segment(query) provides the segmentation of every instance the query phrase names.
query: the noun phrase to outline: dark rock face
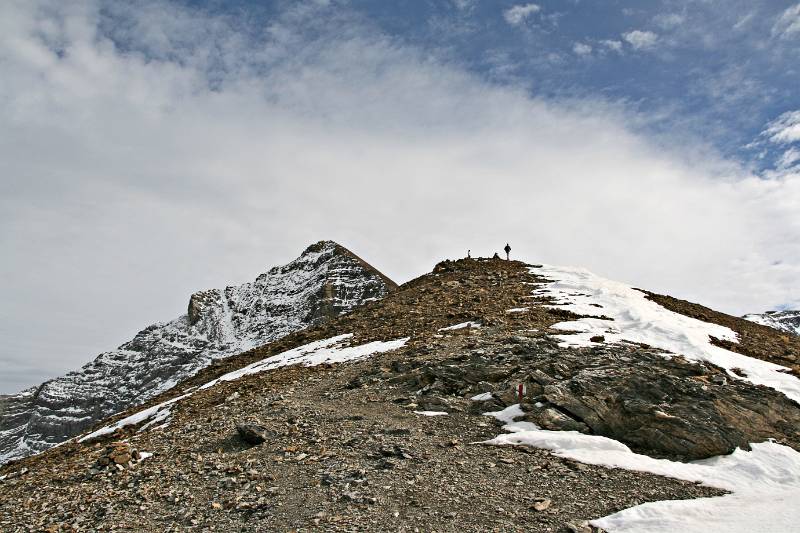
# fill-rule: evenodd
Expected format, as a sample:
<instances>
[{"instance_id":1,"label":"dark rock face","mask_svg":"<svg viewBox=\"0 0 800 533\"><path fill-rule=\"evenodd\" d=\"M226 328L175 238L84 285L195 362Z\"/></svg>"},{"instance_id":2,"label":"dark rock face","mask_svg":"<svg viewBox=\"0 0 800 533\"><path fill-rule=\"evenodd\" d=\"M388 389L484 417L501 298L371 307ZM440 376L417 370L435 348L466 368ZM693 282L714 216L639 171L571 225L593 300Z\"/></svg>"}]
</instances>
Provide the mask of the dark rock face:
<instances>
[{"instance_id":1,"label":"dark rock face","mask_svg":"<svg viewBox=\"0 0 800 533\"><path fill-rule=\"evenodd\" d=\"M749 442L760 442L772 437L782 438L789 442L800 443L800 410L780 393L742 381L718 380L715 368L688 362L678 357L667 359L658 354L638 351L633 358L614 347L596 355L590 365L570 369L570 377L544 386L543 397L550 404L587 426L590 432L623 441L636 448L669 456L696 459L730 453L737 447L748 448Z\"/></svg>"},{"instance_id":2,"label":"dark rock face","mask_svg":"<svg viewBox=\"0 0 800 533\"><path fill-rule=\"evenodd\" d=\"M299 258L284 266L276 267L261 275L253 282L242 285L197 292L190 297L187 314L169 322L150 325L117 349L100 355L81 369L23 392L0 399L0 463L42 451L77 434L107 416L143 402L193 375L217 359L240 353L278 339L286 335L348 312L364 303L382 298L397 285L349 251L333 242L324 241L308 247Z\"/></svg>"}]
</instances>

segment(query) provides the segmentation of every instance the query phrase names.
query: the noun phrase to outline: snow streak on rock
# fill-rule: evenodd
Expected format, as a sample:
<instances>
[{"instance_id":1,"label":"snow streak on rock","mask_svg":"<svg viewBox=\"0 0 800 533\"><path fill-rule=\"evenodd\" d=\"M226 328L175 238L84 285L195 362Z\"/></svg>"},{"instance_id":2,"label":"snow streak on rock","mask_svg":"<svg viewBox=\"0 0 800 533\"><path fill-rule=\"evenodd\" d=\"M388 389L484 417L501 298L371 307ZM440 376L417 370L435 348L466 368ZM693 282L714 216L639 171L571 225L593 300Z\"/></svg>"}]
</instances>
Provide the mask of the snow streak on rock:
<instances>
[{"instance_id":1,"label":"snow streak on rock","mask_svg":"<svg viewBox=\"0 0 800 533\"><path fill-rule=\"evenodd\" d=\"M600 342L607 343L625 341L644 344L684 356L688 359L705 361L725 369L732 379L745 379L755 384L773 388L800 404L800 380L788 373L786 367L735 353L711 344L710 337L738 343L736 335L730 328L701 321L669 310L646 298L644 293L626 285L597 276L584 269L567 267L542 266L531 268L531 272L552 281L536 291L532 295L552 299L552 307L591 317L555 324L553 328L571 332L557 336L565 347L593 346Z\"/></svg>"},{"instance_id":2,"label":"snow streak on rock","mask_svg":"<svg viewBox=\"0 0 800 533\"><path fill-rule=\"evenodd\" d=\"M214 386L221 382L232 381L242 377L282 367L294 365L314 366L326 363L338 363L362 359L376 354L394 350L404 346L408 338L399 339L387 342L377 341L357 346L346 346L345 341L353 336L351 334L346 334L327 339L313 342L264 359L235 371L223 375L201 386L196 390L203 390ZM161 403L133 414L110 425L105 426L78 439L78 443L112 433L117 429L150 420L141 430L168 419L172 405L194 393L188 393Z\"/></svg>"},{"instance_id":3,"label":"snow streak on rock","mask_svg":"<svg viewBox=\"0 0 800 533\"><path fill-rule=\"evenodd\" d=\"M286 335L349 311L365 302L382 298L394 284L344 248L331 241L324 241L309 247L299 258L284 266L272 268L252 282L241 285L198 292L190 297L187 313L169 322L150 325L117 349L102 354L79 370L2 400L0 407L0 463L42 451L79 433L102 419L152 398L198 372L214 361L276 340Z\"/></svg>"}]
</instances>

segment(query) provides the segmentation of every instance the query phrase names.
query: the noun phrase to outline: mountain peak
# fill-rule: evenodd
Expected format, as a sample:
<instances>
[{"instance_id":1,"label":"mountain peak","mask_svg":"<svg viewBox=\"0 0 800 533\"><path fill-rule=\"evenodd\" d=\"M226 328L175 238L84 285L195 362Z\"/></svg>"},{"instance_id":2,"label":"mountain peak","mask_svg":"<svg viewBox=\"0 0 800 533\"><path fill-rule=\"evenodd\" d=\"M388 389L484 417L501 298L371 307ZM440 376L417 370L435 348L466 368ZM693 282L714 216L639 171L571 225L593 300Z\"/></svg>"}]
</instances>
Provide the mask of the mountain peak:
<instances>
[{"instance_id":1,"label":"mountain peak","mask_svg":"<svg viewBox=\"0 0 800 533\"><path fill-rule=\"evenodd\" d=\"M379 299L397 287L395 283L344 247L332 241L321 241L310 246L297 258L286 265L274 267L251 282L236 286L198 291L190 296L186 314L166 323L152 324L117 349L102 354L80 369L19 394L2 399L0 414L0 462L38 452L58 443L112 414L133 406L167 390L215 361L253 348L346 313L367 302Z\"/></svg>"}]
</instances>

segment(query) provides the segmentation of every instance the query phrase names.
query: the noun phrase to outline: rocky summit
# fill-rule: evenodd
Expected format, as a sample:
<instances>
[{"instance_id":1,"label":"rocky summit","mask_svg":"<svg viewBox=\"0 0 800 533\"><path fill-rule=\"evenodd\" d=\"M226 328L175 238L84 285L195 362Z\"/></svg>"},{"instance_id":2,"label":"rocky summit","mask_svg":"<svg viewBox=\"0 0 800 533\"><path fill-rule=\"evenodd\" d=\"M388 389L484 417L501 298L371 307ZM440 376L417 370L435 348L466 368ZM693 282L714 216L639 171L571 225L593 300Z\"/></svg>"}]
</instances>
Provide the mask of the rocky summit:
<instances>
[{"instance_id":1,"label":"rocky summit","mask_svg":"<svg viewBox=\"0 0 800 533\"><path fill-rule=\"evenodd\" d=\"M98 423L78 437L38 455L11 462L0 469L0 530L12 531L599 531L603 529L629 531L791 531L798 522L800 447L800 338L691 303L627 287L583 271L494 259L463 259L439 263L432 272L388 292L379 280L358 308L209 364L140 405ZM196 302L200 324L205 306L216 299L203 297ZM228 298L228 308L243 309L243 299Z\"/></svg>"},{"instance_id":2,"label":"rocky summit","mask_svg":"<svg viewBox=\"0 0 800 533\"><path fill-rule=\"evenodd\" d=\"M108 416L138 404L171 388L216 360L256 347L350 311L364 303L381 298L397 285L342 246L330 241L323 241L307 248L300 257L286 265L273 268L247 284L198 292L190 296L187 313L169 322L152 324L115 350L103 353L80 369L15 395L0 397L0 463L42 451L75 435Z\"/></svg>"}]
</instances>

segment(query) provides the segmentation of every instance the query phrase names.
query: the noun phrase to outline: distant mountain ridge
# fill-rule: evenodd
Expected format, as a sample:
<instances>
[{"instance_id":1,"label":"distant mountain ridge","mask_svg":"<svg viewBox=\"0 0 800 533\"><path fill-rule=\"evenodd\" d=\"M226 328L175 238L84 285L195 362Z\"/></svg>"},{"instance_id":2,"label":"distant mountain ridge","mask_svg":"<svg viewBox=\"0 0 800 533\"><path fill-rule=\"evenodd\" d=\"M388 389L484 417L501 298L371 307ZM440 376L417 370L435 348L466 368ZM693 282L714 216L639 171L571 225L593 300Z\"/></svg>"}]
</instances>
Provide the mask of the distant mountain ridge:
<instances>
[{"instance_id":1,"label":"distant mountain ridge","mask_svg":"<svg viewBox=\"0 0 800 533\"><path fill-rule=\"evenodd\" d=\"M775 329L796 335L800 335L800 310L786 310L784 311L771 311L759 314L746 314L743 318L759 324L771 327Z\"/></svg>"},{"instance_id":2,"label":"distant mountain ridge","mask_svg":"<svg viewBox=\"0 0 800 533\"><path fill-rule=\"evenodd\" d=\"M238 286L196 292L190 297L187 313L169 322L153 324L142 330L130 341L113 350L104 353L80 369L17 394L0 397L0 463L38 453L75 435L102 419L152 398L207 366L215 360L243 352L347 312L365 303L384 297L396 284L348 250L332 241L322 241L307 248L300 257L284 266L275 267L257 277L255 281Z\"/></svg>"}]
</instances>

